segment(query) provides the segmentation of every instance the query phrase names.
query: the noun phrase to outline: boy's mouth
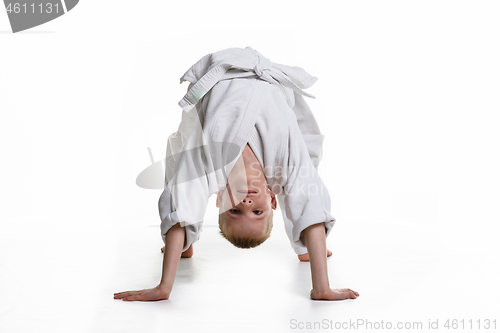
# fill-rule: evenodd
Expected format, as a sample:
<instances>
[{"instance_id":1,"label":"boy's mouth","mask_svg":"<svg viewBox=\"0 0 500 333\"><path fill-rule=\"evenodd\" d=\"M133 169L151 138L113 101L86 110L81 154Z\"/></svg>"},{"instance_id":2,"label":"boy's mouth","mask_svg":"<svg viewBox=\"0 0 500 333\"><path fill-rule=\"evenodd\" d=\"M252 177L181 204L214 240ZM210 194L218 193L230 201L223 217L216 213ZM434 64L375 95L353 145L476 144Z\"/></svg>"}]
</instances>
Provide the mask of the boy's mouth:
<instances>
[{"instance_id":1,"label":"boy's mouth","mask_svg":"<svg viewBox=\"0 0 500 333\"><path fill-rule=\"evenodd\" d=\"M257 194L259 192L252 190L239 190L236 192L243 194L249 195L253 194Z\"/></svg>"}]
</instances>

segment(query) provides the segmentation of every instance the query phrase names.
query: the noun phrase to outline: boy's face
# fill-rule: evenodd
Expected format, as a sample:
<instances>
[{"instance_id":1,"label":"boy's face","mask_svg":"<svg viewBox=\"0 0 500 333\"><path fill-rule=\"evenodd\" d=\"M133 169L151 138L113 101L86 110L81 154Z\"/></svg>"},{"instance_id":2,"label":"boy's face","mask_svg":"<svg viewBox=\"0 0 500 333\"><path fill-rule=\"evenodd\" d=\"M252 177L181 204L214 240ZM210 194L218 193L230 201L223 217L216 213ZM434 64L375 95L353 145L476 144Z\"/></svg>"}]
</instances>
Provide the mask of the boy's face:
<instances>
[{"instance_id":1,"label":"boy's face","mask_svg":"<svg viewBox=\"0 0 500 333\"><path fill-rule=\"evenodd\" d=\"M224 191L220 191L217 196L216 206L220 208L222 220L235 232L241 231L250 234L260 235L267 227L272 209L276 209L276 199L274 194L269 188L262 168L258 160L248 145L247 145L232 170L228 178L228 183Z\"/></svg>"}]
</instances>

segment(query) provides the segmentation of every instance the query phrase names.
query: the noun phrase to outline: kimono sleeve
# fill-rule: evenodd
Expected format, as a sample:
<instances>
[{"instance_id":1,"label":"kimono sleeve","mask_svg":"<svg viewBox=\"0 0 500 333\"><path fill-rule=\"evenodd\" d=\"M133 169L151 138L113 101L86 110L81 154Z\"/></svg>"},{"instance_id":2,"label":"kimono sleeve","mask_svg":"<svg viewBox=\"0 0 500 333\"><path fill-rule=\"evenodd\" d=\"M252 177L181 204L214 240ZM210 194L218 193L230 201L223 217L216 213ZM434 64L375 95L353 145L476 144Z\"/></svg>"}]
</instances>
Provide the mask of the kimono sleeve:
<instances>
[{"instance_id":1,"label":"kimono sleeve","mask_svg":"<svg viewBox=\"0 0 500 333\"><path fill-rule=\"evenodd\" d=\"M289 149L288 174L286 186L284 188L284 198L286 215L292 222L291 242L296 246L305 246L300 239L301 233L303 230L312 225L323 222L326 229L326 236L328 236L335 222L335 218L330 214L331 206L331 201L329 192L319 175L311 157L308 148L295 119L291 116L289 138Z\"/></svg>"},{"instance_id":2,"label":"kimono sleeve","mask_svg":"<svg viewBox=\"0 0 500 333\"><path fill-rule=\"evenodd\" d=\"M173 226L178 223L185 227L186 235L186 240L182 251L186 251L190 245L199 240L201 229L202 231L202 221L195 223L188 224L183 221L179 216L173 202L170 188L167 186L164 190L159 199L159 210L161 221L160 227L161 231L161 236L164 243L165 243L166 234L170 229Z\"/></svg>"},{"instance_id":3,"label":"kimono sleeve","mask_svg":"<svg viewBox=\"0 0 500 333\"><path fill-rule=\"evenodd\" d=\"M168 230L179 222L186 230L186 239L183 250L187 250L191 244L198 240L202 227L204 215L206 211L209 194L209 186L205 171L195 167L200 165L200 161L203 157L204 149L195 149L202 144L202 130L197 115L197 111L194 107L189 113L184 113L178 131L169 136L165 164L165 186L158 203L161 222L161 235L164 242Z\"/></svg>"}]
</instances>

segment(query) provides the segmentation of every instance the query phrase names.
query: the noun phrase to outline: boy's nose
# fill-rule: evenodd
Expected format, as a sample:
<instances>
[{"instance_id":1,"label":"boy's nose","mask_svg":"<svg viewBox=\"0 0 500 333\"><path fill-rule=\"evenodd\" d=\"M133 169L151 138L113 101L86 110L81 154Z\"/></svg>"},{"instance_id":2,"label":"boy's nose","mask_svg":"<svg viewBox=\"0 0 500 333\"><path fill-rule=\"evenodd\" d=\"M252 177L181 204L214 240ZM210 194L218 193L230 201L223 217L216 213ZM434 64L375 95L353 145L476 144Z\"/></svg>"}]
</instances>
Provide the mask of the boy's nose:
<instances>
[{"instance_id":1,"label":"boy's nose","mask_svg":"<svg viewBox=\"0 0 500 333\"><path fill-rule=\"evenodd\" d=\"M247 198L246 198L241 201L245 204L252 204L253 201L251 199Z\"/></svg>"}]
</instances>

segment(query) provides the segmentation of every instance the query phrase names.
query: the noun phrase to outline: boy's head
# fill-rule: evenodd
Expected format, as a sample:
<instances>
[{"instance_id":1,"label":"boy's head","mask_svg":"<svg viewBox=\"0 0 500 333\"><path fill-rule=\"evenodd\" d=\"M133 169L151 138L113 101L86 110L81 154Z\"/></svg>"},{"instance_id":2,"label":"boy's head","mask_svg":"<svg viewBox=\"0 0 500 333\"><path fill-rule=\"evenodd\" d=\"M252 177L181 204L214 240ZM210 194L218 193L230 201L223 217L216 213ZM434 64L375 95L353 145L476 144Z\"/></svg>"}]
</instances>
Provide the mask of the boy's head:
<instances>
[{"instance_id":1,"label":"boy's head","mask_svg":"<svg viewBox=\"0 0 500 333\"><path fill-rule=\"evenodd\" d=\"M248 145L247 145L232 170L228 178L228 183L223 191L218 191L216 204L219 209L219 225L221 234L235 246L241 248L253 248L263 243L270 235L273 224L273 211L277 206L275 194L269 188L260 164Z\"/></svg>"}]
</instances>

